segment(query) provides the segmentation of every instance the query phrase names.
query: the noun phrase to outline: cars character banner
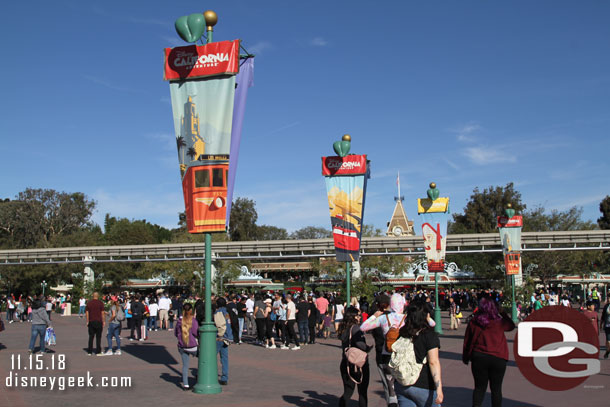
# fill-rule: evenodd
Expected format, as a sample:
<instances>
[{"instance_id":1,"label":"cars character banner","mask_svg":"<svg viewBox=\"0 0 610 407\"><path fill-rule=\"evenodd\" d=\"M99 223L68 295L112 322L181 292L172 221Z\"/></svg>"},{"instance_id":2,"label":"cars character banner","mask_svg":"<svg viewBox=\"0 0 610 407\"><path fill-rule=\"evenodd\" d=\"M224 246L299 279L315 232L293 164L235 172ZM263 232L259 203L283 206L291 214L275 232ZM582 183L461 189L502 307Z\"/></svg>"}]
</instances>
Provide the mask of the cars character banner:
<instances>
[{"instance_id":1,"label":"cars character banner","mask_svg":"<svg viewBox=\"0 0 610 407\"><path fill-rule=\"evenodd\" d=\"M226 230L229 162L230 157L236 80L236 65L239 60L239 47L234 47L237 42L228 42L230 46L223 48L221 43L211 43L201 47L178 47L172 50L166 50L166 57L165 75L166 79L176 79L167 73L178 67L187 69L175 71L178 80L170 80L170 90L175 132L186 213L187 229L191 233L222 232ZM188 50L197 53L192 55L185 55Z\"/></svg>"},{"instance_id":2,"label":"cars character banner","mask_svg":"<svg viewBox=\"0 0 610 407\"><path fill-rule=\"evenodd\" d=\"M349 262L358 261L359 257L367 181L369 177L369 164L365 155L345 155L344 157L336 156L322 157L322 173L325 177L332 229L337 261L342 262Z\"/></svg>"},{"instance_id":3,"label":"cars character banner","mask_svg":"<svg viewBox=\"0 0 610 407\"><path fill-rule=\"evenodd\" d=\"M428 191L428 198L418 199L418 213L422 219L422 230L424 241L428 270L430 272L440 272L444 271L447 229L447 225L449 213L449 198L438 197L438 190L433 182Z\"/></svg>"},{"instance_id":4,"label":"cars character banner","mask_svg":"<svg viewBox=\"0 0 610 407\"><path fill-rule=\"evenodd\" d=\"M522 265L521 262L521 232L523 223L522 216L515 216L513 209L507 209L508 216L501 216L497 218L498 223L497 224L502 245L506 271L506 275L517 275L521 274Z\"/></svg>"}]
</instances>

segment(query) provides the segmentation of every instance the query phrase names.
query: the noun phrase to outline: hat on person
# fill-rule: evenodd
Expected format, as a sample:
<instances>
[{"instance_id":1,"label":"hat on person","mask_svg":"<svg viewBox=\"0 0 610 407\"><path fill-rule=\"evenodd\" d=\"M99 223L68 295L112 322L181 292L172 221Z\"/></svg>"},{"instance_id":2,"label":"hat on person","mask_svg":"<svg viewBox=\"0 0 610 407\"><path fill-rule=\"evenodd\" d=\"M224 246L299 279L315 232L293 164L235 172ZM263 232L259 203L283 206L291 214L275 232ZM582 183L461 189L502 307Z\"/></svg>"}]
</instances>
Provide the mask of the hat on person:
<instances>
[{"instance_id":1,"label":"hat on person","mask_svg":"<svg viewBox=\"0 0 610 407\"><path fill-rule=\"evenodd\" d=\"M272 300L269 298L268 298L264 300L264 303L272 303Z\"/></svg>"}]
</instances>

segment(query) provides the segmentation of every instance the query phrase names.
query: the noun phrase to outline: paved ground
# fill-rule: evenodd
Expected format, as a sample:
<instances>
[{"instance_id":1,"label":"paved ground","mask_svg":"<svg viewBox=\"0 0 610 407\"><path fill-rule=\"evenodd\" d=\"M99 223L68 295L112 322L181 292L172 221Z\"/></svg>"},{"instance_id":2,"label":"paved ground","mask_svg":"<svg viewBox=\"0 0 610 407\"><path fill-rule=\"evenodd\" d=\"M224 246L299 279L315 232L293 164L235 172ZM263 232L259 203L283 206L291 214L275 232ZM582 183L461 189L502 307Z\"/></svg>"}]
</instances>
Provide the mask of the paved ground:
<instances>
[{"instance_id":1,"label":"paved ground","mask_svg":"<svg viewBox=\"0 0 610 407\"><path fill-rule=\"evenodd\" d=\"M101 377L131 377L132 388L67 388L63 391L35 388L7 388L7 381L11 377L30 376L30 371L11 369L11 359L15 363L20 354L23 367L29 367L27 350L31 326L27 323L12 323L0 335L0 406L27 406L56 405L67 407L94 403L101 406L132 405L149 402L175 403L181 406L199 406L203 403L220 406L289 406L312 407L336 406L342 389L339 373L340 349L337 339L321 340L319 344L309 345L298 351L270 350L249 344L232 345L230 349L230 383L217 395L199 395L180 390L181 363L173 334L166 332L152 332L148 341L141 343L124 341L122 356L89 357L85 352L87 333L84 321L75 316L69 317L54 316L53 320L59 344L54 347L56 364L60 354L66 355L66 370L51 369L52 355L44 355L43 371L32 375L63 376L92 375L95 383L100 384ZM572 406L579 402L594 406L608 405L610 397L610 360L602 360L602 373L588 379L583 385L566 392L548 392L531 385L519 372L514 362L509 362L504 384L505 406ZM445 392L445 406L470 406L473 383L469 368L461 363L462 328L458 331L446 330L441 340L442 374ZM372 375L369 391L369 405L373 407L385 406L382 387L376 369L371 369ZM196 367L196 360L191 358L191 371ZM488 393L485 406L490 406ZM446 318L442 325L449 327Z\"/></svg>"}]
</instances>

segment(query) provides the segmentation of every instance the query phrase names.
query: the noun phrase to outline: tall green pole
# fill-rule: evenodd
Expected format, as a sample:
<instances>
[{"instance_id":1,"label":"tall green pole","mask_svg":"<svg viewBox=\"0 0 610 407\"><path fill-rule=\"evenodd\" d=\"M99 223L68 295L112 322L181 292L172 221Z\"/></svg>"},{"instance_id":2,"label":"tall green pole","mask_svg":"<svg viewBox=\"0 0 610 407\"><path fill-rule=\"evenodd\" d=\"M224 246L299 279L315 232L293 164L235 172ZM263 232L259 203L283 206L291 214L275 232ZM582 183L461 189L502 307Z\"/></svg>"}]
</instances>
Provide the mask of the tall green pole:
<instances>
[{"instance_id":1,"label":"tall green pole","mask_svg":"<svg viewBox=\"0 0 610 407\"><path fill-rule=\"evenodd\" d=\"M218 381L217 354L216 341L217 333L217 329L212 320L211 291L211 250L212 238L211 233L205 233L205 321L199 329L200 338L199 343L198 381L194 388L194 392L200 394L214 394L221 393L221 387ZM217 16L215 12L209 10L204 12L207 28L207 43L212 42L212 37L213 27L217 21Z\"/></svg>"},{"instance_id":2,"label":"tall green pole","mask_svg":"<svg viewBox=\"0 0 610 407\"><path fill-rule=\"evenodd\" d=\"M442 325L440 305L439 301L438 282L438 272L435 272L435 307L434 312L435 328L435 332L439 334L443 334Z\"/></svg>"},{"instance_id":3,"label":"tall green pole","mask_svg":"<svg viewBox=\"0 0 610 407\"><path fill-rule=\"evenodd\" d=\"M221 388L218 380L216 339L217 333L217 329L215 325L212 321L211 294L211 233L205 233L205 309L204 313L205 319L203 324L199 328L199 333L200 337L199 344L198 377L198 381L194 388L194 392L200 394L216 394L221 392Z\"/></svg>"},{"instance_id":4,"label":"tall green pole","mask_svg":"<svg viewBox=\"0 0 610 407\"><path fill-rule=\"evenodd\" d=\"M346 262L346 303L348 307L351 303L351 279L350 262Z\"/></svg>"},{"instance_id":5,"label":"tall green pole","mask_svg":"<svg viewBox=\"0 0 610 407\"><path fill-rule=\"evenodd\" d=\"M516 303L515 288L515 274L511 275L512 283L512 319L515 324L518 323L518 315Z\"/></svg>"}]
</instances>

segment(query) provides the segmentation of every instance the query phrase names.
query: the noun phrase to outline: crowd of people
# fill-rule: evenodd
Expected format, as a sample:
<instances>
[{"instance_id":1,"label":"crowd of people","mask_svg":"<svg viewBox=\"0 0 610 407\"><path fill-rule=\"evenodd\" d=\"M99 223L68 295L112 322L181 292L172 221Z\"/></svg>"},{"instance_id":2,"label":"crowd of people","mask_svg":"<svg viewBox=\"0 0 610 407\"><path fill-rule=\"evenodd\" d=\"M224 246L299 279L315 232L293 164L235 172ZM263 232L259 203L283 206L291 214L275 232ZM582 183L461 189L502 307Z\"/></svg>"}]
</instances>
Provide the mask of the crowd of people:
<instances>
[{"instance_id":1,"label":"crowd of people","mask_svg":"<svg viewBox=\"0 0 610 407\"><path fill-rule=\"evenodd\" d=\"M213 295L211 304L213 320L218 332L216 346L221 365L219 384L227 386L229 378L229 345L246 343L267 348L299 351L303 346L316 344L317 339L335 337L341 341L342 355L339 368L344 390L338 404L344 407L357 388L359 406L366 406L370 371L369 353L374 349L375 365L381 379L388 407L421 406L439 406L444 399L439 351L440 339L434 329L434 292L426 290L405 290L401 292L382 292L375 294L370 303L366 297L344 299L339 292L291 292L226 293L219 296ZM205 303L198 297L179 295L168 296L165 292L143 294L123 292L101 296L94 292L89 300L82 297L78 300L78 318L85 318L89 336L87 354L103 356L121 355L121 332L124 327L129 334L123 338L132 341L146 341L150 333L160 330L173 332L183 364L182 389L190 389L188 370L190 357L198 357L199 341L199 327L204 323ZM477 290L447 289L439 297L439 306L448 313L451 329L460 329L463 312L472 311L466 323L461 361L470 365L474 383L472 406L480 406L489 386L493 406L500 406L502 401L502 384L509 353L505 332L513 330L516 326L502 307L504 297L502 291L487 289ZM51 315L53 310L61 312L61 305L70 301L69 297L23 297L16 299L9 295L6 299L7 321L30 321L32 325L29 352L36 352L35 343L40 339L39 352L49 352L44 343L45 329L52 326ZM579 300L570 293L551 289L544 289L532 294L529 304L519 304L522 315L549 305L578 307ZM608 358L610 347L610 300L605 303L600 320L598 316L600 294L594 288L588 294L583 312L597 330L605 330L607 342L604 357ZM102 350L102 336L106 327L107 348ZM373 337L372 345L367 344L367 334Z\"/></svg>"}]
</instances>

